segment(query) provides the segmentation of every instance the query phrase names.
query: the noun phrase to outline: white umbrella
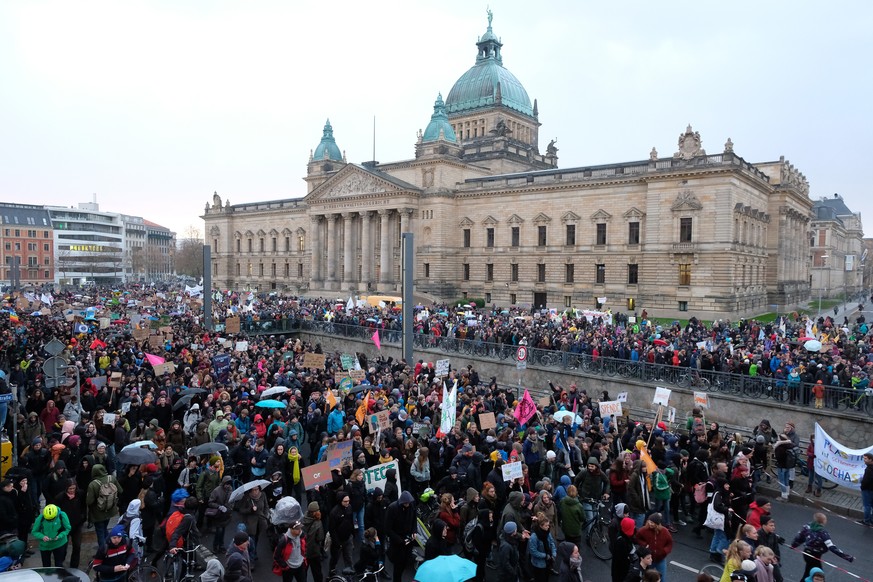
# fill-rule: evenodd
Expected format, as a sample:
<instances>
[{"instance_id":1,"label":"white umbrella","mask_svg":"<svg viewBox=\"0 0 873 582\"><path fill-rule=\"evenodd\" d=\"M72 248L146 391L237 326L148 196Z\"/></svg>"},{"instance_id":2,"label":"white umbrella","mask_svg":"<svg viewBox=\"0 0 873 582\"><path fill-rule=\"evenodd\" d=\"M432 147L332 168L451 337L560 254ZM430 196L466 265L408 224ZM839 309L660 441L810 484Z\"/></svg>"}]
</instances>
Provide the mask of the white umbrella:
<instances>
[{"instance_id":1,"label":"white umbrella","mask_svg":"<svg viewBox=\"0 0 873 582\"><path fill-rule=\"evenodd\" d=\"M817 340L811 339L804 343L804 347L807 351L814 352L818 352L822 346L821 342Z\"/></svg>"},{"instance_id":2,"label":"white umbrella","mask_svg":"<svg viewBox=\"0 0 873 582\"><path fill-rule=\"evenodd\" d=\"M124 450L146 446L150 449L155 450L159 448L153 441L149 440L140 440L142 441L137 441L126 446L122 450Z\"/></svg>"},{"instance_id":3,"label":"white umbrella","mask_svg":"<svg viewBox=\"0 0 873 582\"><path fill-rule=\"evenodd\" d=\"M271 484L271 481L260 479L246 483L232 492L228 500L228 504L238 501L248 491L257 487L264 487Z\"/></svg>"},{"instance_id":4,"label":"white umbrella","mask_svg":"<svg viewBox=\"0 0 873 582\"><path fill-rule=\"evenodd\" d=\"M267 398L272 396L276 394L283 394L291 390L287 387L283 387L275 387L264 390L264 391L261 395L262 398Z\"/></svg>"},{"instance_id":5,"label":"white umbrella","mask_svg":"<svg viewBox=\"0 0 873 582\"><path fill-rule=\"evenodd\" d=\"M570 411L564 410L553 413L553 418L559 422L562 422L565 417L573 418L574 414ZM571 422L575 422L577 424L583 424L583 419L577 415L575 417L575 421L571 420Z\"/></svg>"}]
</instances>

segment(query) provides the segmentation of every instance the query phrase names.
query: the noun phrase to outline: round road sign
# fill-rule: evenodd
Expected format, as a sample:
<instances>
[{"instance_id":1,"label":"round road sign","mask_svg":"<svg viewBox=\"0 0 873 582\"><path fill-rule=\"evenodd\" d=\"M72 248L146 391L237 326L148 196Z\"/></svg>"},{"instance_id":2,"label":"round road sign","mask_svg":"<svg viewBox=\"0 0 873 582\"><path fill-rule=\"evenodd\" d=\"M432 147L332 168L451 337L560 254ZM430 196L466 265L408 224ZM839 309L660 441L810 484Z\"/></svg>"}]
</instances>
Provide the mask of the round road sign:
<instances>
[{"instance_id":1,"label":"round road sign","mask_svg":"<svg viewBox=\"0 0 873 582\"><path fill-rule=\"evenodd\" d=\"M517 360L520 361L525 361L527 356L527 348L524 346L519 346L517 352Z\"/></svg>"}]
</instances>

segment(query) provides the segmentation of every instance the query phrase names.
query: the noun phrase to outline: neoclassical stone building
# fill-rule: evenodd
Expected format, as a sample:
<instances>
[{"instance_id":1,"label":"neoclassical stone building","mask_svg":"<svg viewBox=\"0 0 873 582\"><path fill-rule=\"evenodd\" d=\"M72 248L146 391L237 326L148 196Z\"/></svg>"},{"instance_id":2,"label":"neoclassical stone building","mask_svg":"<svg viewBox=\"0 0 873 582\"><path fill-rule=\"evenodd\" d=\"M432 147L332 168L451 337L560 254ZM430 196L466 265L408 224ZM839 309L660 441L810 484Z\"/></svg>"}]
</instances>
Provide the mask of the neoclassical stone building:
<instances>
[{"instance_id":1,"label":"neoclassical stone building","mask_svg":"<svg viewBox=\"0 0 873 582\"><path fill-rule=\"evenodd\" d=\"M213 247L213 281L217 288L252 288L334 296L400 291L400 232L415 233L415 292L420 296L446 300L480 297L497 304L592 307L603 297L613 310L642 309L668 317L732 318L785 308L810 299L810 224L812 204L806 177L784 159L750 164L736 153L730 138L717 154L705 152L700 135L689 126L680 136L676 152L662 157L653 148L647 159L599 166L560 168L554 140L540 153L538 141L538 105L503 64L500 40L492 33L490 14L487 31L478 41L475 63L452 87L445 100L438 96L427 129L419 131L413 158L390 163L349 163L336 143L330 121L308 162L305 197L232 205L215 194L204 214L206 243Z\"/></svg>"}]
</instances>

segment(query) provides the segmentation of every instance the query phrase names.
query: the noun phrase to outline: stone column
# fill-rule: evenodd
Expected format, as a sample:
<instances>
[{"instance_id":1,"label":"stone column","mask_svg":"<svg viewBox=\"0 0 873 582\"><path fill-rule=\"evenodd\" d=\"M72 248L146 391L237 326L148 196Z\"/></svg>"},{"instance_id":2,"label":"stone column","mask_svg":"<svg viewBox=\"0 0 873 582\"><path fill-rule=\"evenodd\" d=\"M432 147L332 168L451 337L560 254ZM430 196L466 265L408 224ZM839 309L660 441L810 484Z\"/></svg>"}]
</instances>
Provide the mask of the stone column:
<instances>
[{"instance_id":1,"label":"stone column","mask_svg":"<svg viewBox=\"0 0 873 582\"><path fill-rule=\"evenodd\" d=\"M392 267L391 263L392 253L392 240L390 234L390 222L391 210L378 210L381 220L381 238L380 261L380 283L390 283L392 279Z\"/></svg>"},{"instance_id":2,"label":"stone column","mask_svg":"<svg viewBox=\"0 0 873 582\"><path fill-rule=\"evenodd\" d=\"M373 265L374 251L372 237L372 229L371 218L373 213L369 211L360 212L362 225L361 228L361 259L362 263L361 278L364 284L372 282L373 276Z\"/></svg>"},{"instance_id":3,"label":"stone column","mask_svg":"<svg viewBox=\"0 0 873 582\"><path fill-rule=\"evenodd\" d=\"M311 257L311 281L322 281L322 264L323 252L321 232L321 225L322 217L319 215L311 217L310 241Z\"/></svg>"},{"instance_id":4,"label":"stone column","mask_svg":"<svg viewBox=\"0 0 873 582\"><path fill-rule=\"evenodd\" d=\"M400 210L401 218L401 233L409 232L410 224L410 220L413 212L412 209L406 208Z\"/></svg>"},{"instance_id":5,"label":"stone column","mask_svg":"<svg viewBox=\"0 0 873 582\"><path fill-rule=\"evenodd\" d=\"M353 242L354 238L353 233L353 223L354 213L348 212L342 213L344 228L343 263L343 282L348 283L352 282L354 278L354 269L353 250L354 252Z\"/></svg>"},{"instance_id":6,"label":"stone column","mask_svg":"<svg viewBox=\"0 0 873 582\"><path fill-rule=\"evenodd\" d=\"M337 281L336 274L337 239L336 232L336 225L337 215L331 214L327 216L327 235L326 239L327 257L327 271L325 280L329 282Z\"/></svg>"}]
</instances>

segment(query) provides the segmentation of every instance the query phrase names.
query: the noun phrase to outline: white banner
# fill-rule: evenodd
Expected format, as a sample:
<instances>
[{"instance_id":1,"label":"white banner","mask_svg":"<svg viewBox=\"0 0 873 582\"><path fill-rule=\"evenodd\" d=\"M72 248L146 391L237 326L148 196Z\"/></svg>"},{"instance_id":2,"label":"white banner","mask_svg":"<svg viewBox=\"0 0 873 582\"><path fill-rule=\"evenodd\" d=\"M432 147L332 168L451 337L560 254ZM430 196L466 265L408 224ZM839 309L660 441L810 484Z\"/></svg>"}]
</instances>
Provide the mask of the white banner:
<instances>
[{"instance_id":1,"label":"white banner","mask_svg":"<svg viewBox=\"0 0 873 582\"><path fill-rule=\"evenodd\" d=\"M456 410L457 394L457 380L455 380L454 385L451 391L447 390L445 382L443 388L443 398L441 415L440 430L445 435L450 434L455 425L457 409Z\"/></svg>"},{"instance_id":2,"label":"white banner","mask_svg":"<svg viewBox=\"0 0 873 582\"><path fill-rule=\"evenodd\" d=\"M612 415L618 416L622 416L622 402L615 400L617 401L603 401L599 403L600 417L604 419Z\"/></svg>"},{"instance_id":3,"label":"white banner","mask_svg":"<svg viewBox=\"0 0 873 582\"><path fill-rule=\"evenodd\" d=\"M660 387L656 387L655 396L654 394L653 404L657 405L668 406L671 390L666 388Z\"/></svg>"},{"instance_id":4,"label":"white banner","mask_svg":"<svg viewBox=\"0 0 873 582\"><path fill-rule=\"evenodd\" d=\"M860 483L865 471L865 465L862 455L873 451L873 446L862 449L851 449L840 444L834 440L816 422L815 429L815 453L816 457L814 461L815 472L824 478L849 488L860 490Z\"/></svg>"},{"instance_id":5,"label":"white banner","mask_svg":"<svg viewBox=\"0 0 873 582\"><path fill-rule=\"evenodd\" d=\"M694 402L695 406L708 409L710 407L709 402L708 395L706 392L702 392L694 391Z\"/></svg>"},{"instance_id":6,"label":"white banner","mask_svg":"<svg viewBox=\"0 0 873 582\"><path fill-rule=\"evenodd\" d=\"M504 481L510 481L517 478L523 478L523 473L522 464L519 460L518 462L509 463L502 465L502 473Z\"/></svg>"},{"instance_id":7,"label":"white banner","mask_svg":"<svg viewBox=\"0 0 873 582\"><path fill-rule=\"evenodd\" d=\"M368 493L373 492L378 487L384 492L386 483L388 478L386 474L388 470L393 468L396 472L395 477L398 492L402 491L400 482L399 465L397 460L392 461L365 469L364 476L365 485Z\"/></svg>"}]
</instances>

